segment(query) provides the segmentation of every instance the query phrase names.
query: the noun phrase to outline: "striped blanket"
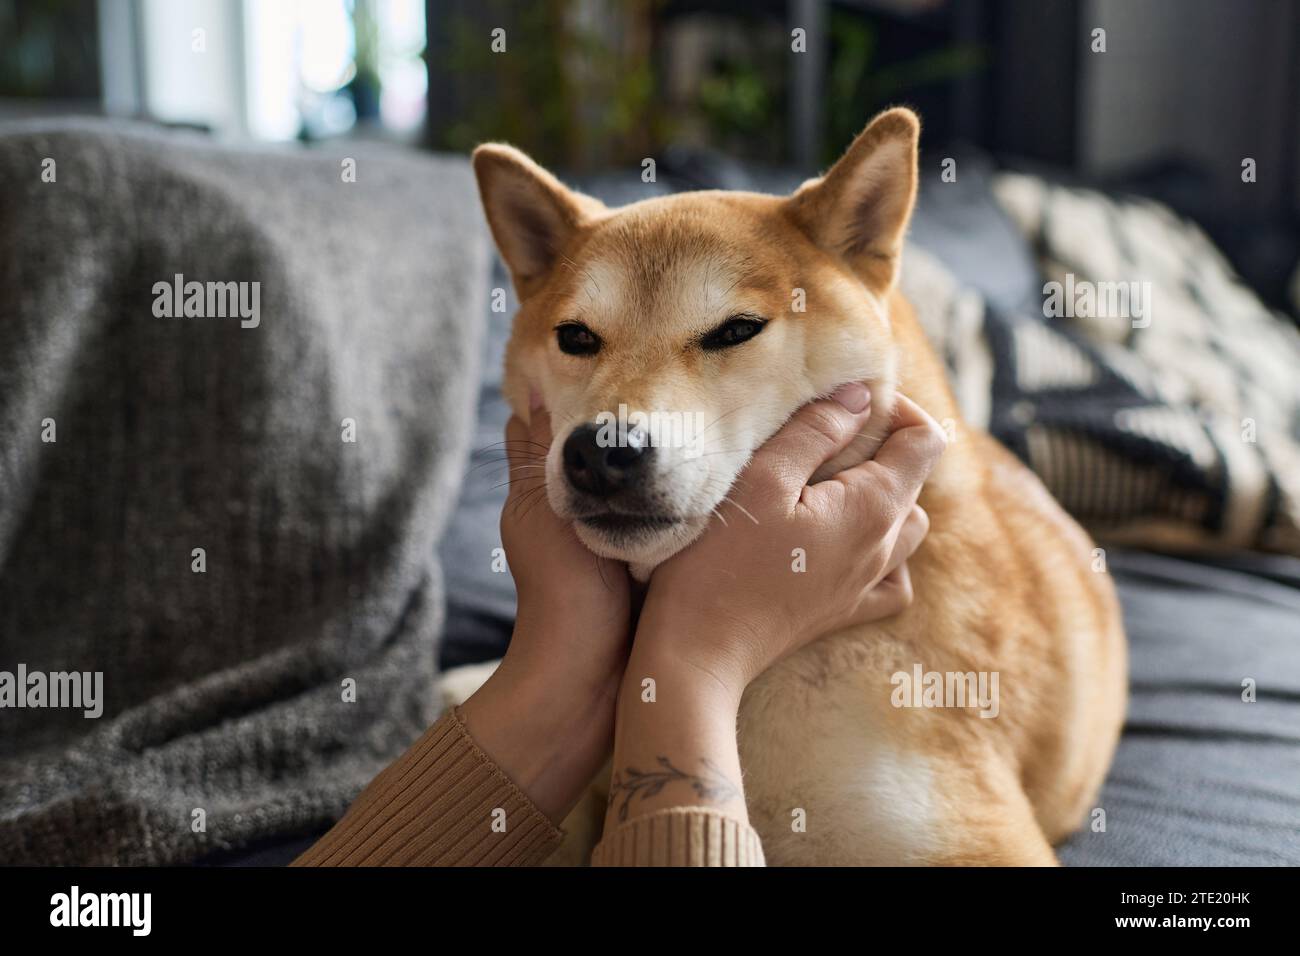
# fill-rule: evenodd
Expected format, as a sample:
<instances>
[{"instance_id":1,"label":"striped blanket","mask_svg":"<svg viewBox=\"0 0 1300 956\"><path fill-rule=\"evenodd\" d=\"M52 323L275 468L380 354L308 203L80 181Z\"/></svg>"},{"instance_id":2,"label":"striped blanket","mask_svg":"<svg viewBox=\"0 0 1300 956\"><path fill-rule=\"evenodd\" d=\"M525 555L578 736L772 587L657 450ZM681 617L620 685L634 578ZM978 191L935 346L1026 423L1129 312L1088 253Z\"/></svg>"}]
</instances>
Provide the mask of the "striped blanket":
<instances>
[{"instance_id":1,"label":"striped blanket","mask_svg":"<svg viewBox=\"0 0 1300 956\"><path fill-rule=\"evenodd\" d=\"M1251 549L1300 554L1300 334L1289 317L1268 310L1240 280L1201 230L1158 204L1056 185L1035 177L1005 172L993 178L994 195L1033 248L1044 281L1040 309L995 309L921 248L910 248L902 285L948 364L964 412L972 422L988 429L1034 469L1061 503L1103 541L1170 549Z\"/></svg>"}]
</instances>

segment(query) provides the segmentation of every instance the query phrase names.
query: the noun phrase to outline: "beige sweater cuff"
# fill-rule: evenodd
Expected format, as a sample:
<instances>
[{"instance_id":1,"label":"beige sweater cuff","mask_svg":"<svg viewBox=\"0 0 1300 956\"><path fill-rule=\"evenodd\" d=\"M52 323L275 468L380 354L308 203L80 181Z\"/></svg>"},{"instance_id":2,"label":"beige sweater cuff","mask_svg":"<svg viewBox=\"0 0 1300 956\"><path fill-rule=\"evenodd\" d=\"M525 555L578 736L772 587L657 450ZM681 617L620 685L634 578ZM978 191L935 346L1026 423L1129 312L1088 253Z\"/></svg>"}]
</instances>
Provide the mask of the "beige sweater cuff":
<instances>
[{"instance_id":1,"label":"beige sweater cuff","mask_svg":"<svg viewBox=\"0 0 1300 956\"><path fill-rule=\"evenodd\" d=\"M326 835L294 862L293 866L526 866L541 862L558 847L563 834L471 739L457 708L447 713L363 791L344 816Z\"/></svg>"},{"instance_id":2,"label":"beige sweater cuff","mask_svg":"<svg viewBox=\"0 0 1300 956\"><path fill-rule=\"evenodd\" d=\"M644 815L624 823L602 840L593 853L592 866L765 866L759 835L746 823L709 808L688 806L671 808Z\"/></svg>"}]
</instances>

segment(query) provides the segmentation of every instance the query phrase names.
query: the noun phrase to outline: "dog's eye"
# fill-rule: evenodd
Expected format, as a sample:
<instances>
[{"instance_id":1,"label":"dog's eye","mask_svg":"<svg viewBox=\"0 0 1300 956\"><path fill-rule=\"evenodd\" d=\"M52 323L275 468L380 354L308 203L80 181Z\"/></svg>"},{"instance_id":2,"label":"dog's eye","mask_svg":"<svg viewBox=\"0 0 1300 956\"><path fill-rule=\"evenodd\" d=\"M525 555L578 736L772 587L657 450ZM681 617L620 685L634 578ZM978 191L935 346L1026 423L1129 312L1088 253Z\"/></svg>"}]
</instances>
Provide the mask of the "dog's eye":
<instances>
[{"instance_id":1,"label":"dog's eye","mask_svg":"<svg viewBox=\"0 0 1300 956\"><path fill-rule=\"evenodd\" d=\"M602 343L600 338L591 330L581 323L573 322L566 322L556 327L557 344L561 350L567 354L585 356L594 354L598 352Z\"/></svg>"},{"instance_id":2,"label":"dog's eye","mask_svg":"<svg viewBox=\"0 0 1300 956\"><path fill-rule=\"evenodd\" d=\"M719 350L729 348L750 340L762 331L766 324L764 320L749 316L733 316L715 329L705 335L700 341L701 347L706 350Z\"/></svg>"}]
</instances>

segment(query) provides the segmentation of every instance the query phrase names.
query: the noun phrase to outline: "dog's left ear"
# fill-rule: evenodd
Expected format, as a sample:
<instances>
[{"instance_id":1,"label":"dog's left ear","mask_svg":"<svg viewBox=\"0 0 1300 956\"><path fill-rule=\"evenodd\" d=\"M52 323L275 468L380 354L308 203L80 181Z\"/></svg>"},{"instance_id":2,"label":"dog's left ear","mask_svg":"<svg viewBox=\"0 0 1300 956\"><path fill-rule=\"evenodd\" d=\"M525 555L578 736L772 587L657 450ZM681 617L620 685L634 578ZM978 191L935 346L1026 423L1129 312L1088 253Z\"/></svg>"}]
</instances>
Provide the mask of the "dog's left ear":
<instances>
[{"instance_id":1,"label":"dog's left ear","mask_svg":"<svg viewBox=\"0 0 1300 956\"><path fill-rule=\"evenodd\" d=\"M822 248L845 259L872 290L884 295L897 279L903 239L915 201L917 185L917 158L920 123L915 113L905 108L895 108L878 115L850 146L843 157L822 177L806 182L786 201L788 212L801 229Z\"/></svg>"}]
</instances>

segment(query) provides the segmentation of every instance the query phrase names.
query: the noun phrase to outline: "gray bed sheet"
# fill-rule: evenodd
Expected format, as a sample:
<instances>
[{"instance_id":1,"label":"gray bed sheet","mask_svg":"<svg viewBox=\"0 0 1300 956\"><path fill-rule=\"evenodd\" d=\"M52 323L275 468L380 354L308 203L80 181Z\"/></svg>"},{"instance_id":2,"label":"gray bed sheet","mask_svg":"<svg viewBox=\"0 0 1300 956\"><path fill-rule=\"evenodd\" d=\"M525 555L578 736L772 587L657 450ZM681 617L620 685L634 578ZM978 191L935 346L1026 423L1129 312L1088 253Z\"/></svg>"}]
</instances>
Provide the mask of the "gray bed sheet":
<instances>
[{"instance_id":1,"label":"gray bed sheet","mask_svg":"<svg viewBox=\"0 0 1300 956\"><path fill-rule=\"evenodd\" d=\"M1278 556L1249 555L1201 560L1111 549L1107 559L1120 591L1130 646L1130 702L1123 738L1098 805L1105 811L1105 832L1080 831L1061 850L1062 861L1069 865L1235 866L1300 864L1300 559ZM1246 700L1247 681L1254 682L1254 702Z\"/></svg>"}]
</instances>

